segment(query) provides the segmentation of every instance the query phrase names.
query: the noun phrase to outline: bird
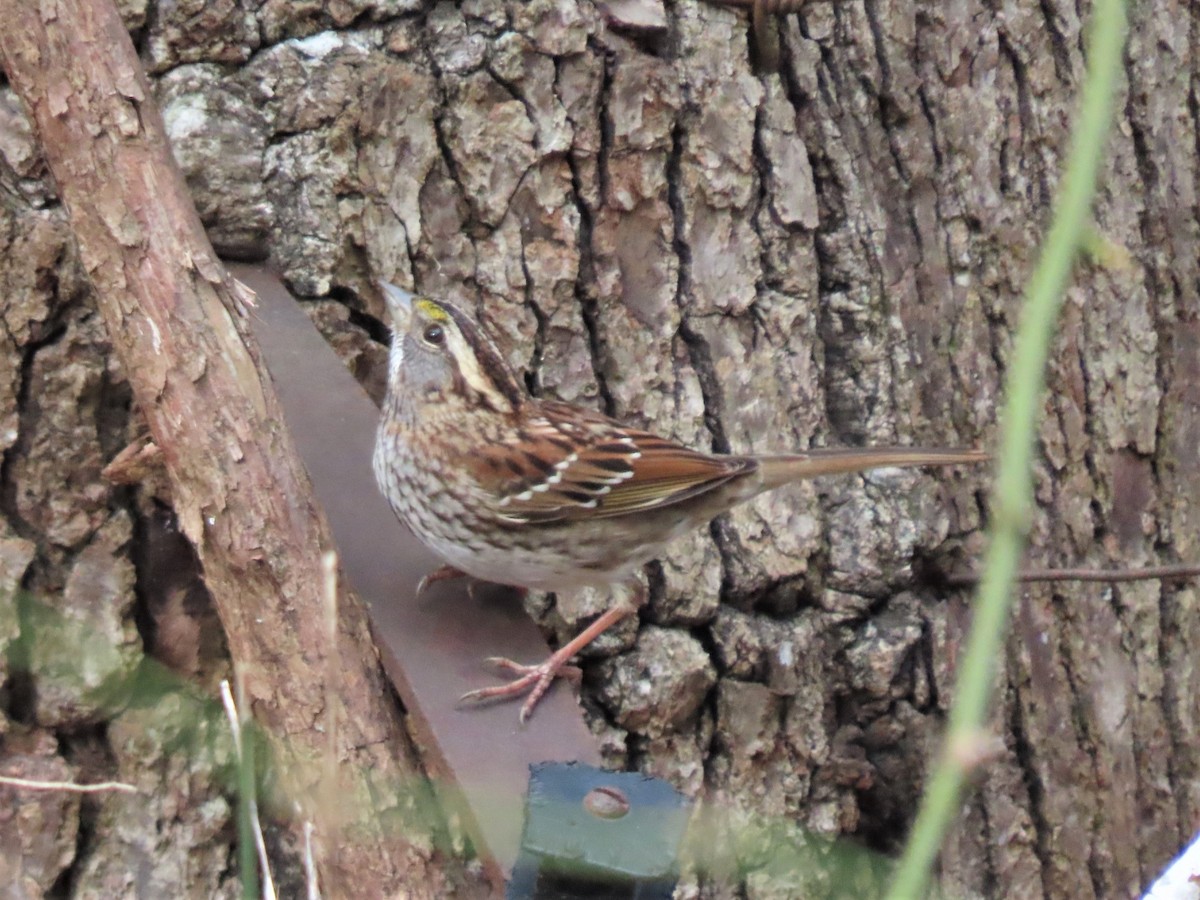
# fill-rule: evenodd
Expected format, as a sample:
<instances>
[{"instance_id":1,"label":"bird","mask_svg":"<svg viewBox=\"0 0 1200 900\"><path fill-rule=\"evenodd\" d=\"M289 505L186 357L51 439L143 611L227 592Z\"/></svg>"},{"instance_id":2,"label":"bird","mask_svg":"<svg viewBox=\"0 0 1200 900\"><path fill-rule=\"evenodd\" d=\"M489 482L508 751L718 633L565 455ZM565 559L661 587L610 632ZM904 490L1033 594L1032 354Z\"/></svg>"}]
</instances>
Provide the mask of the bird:
<instances>
[{"instance_id":1,"label":"bird","mask_svg":"<svg viewBox=\"0 0 1200 900\"><path fill-rule=\"evenodd\" d=\"M591 641L639 608L646 598L637 572L674 540L754 496L800 479L886 467L942 466L982 462L988 455L979 449L895 447L818 449L774 456L705 453L581 406L532 396L477 321L453 303L415 295L382 280L379 284L391 321L387 386L371 462L378 485L396 515L444 564L421 579L417 594L434 581L463 576L528 590L567 591L588 586L609 587L613 602L599 617L541 663L528 665L497 657L486 661L512 675L508 682L464 693L461 703L525 698L518 718L524 724L557 675L579 673L568 661Z\"/></svg>"}]
</instances>

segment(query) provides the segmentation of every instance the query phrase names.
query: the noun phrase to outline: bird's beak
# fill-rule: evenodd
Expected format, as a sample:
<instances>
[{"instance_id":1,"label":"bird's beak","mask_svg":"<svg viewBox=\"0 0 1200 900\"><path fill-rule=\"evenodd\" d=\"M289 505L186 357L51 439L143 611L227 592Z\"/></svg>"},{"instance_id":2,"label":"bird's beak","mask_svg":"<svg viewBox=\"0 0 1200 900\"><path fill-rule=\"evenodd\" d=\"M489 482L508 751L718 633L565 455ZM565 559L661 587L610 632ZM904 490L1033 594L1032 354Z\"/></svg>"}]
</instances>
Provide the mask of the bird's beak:
<instances>
[{"instance_id":1,"label":"bird's beak","mask_svg":"<svg viewBox=\"0 0 1200 900\"><path fill-rule=\"evenodd\" d=\"M388 282L379 281L378 284L380 288L391 318L393 330L398 334L406 332L411 312L414 295Z\"/></svg>"}]
</instances>

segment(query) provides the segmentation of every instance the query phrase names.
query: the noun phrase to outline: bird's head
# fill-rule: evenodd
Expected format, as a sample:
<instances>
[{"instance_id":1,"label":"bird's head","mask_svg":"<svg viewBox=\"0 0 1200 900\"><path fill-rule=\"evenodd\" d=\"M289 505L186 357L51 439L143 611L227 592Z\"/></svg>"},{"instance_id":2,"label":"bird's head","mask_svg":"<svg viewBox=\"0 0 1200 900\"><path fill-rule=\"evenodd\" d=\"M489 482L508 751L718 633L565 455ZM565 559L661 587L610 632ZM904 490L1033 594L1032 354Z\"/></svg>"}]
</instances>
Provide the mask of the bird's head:
<instances>
[{"instance_id":1,"label":"bird's head","mask_svg":"<svg viewBox=\"0 0 1200 900\"><path fill-rule=\"evenodd\" d=\"M411 294L394 285L379 282L392 320L393 331L389 362L388 401L414 404L445 402L456 397L470 404L502 413L513 412L526 396L524 388L505 363L493 343L467 314L452 304Z\"/></svg>"}]
</instances>

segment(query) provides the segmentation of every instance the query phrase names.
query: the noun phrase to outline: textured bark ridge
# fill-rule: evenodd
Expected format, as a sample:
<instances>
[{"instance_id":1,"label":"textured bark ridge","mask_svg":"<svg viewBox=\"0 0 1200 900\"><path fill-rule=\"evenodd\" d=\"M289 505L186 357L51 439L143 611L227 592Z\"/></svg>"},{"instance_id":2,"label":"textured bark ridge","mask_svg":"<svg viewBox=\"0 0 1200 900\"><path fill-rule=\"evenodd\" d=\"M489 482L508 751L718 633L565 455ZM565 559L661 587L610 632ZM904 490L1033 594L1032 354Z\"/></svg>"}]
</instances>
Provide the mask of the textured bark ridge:
<instances>
[{"instance_id":1,"label":"textured bark ridge","mask_svg":"<svg viewBox=\"0 0 1200 900\"><path fill-rule=\"evenodd\" d=\"M239 256L270 252L297 293L324 301L319 314L366 372L378 353L353 325L383 336L369 281L378 276L468 305L489 325L536 392L594 406L700 447L743 452L861 443L978 444L990 438L1021 290L1046 222L1085 55L1075 5L815 3L780 23L780 71L757 71L743 11L698 1L616 3L475 0L463 3L124 5L178 159L214 245ZM683 542L648 572L652 603L588 665L583 698L616 763L645 770L751 816L776 817L779 853L812 835L856 834L881 850L898 846L949 699L968 601L921 574L979 546L983 472L907 473L830 480L766 495ZM1116 263L1079 265L1054 354L1040 444L1031 562L1119 566L1198 559L1200 539L1190 501L1200 494L1197 207L1197 28L1162 2L1136 5L1122 96L1096 221ZM941 864L950 895L1079 897L1128 895L1147 882L1190 832L1197 815L1197 599L1190 585L1027 586L997 684L997 754L985 764ZM125 443L128 391L91 310L61 215L11 91L0 91L2 177L20 203L5 205L0 272L6 295L0 374L3 580L92 619L111 639L114 671L138 656L129 548L142 540L149 502L99 480L98 470ZM9 718L49 734L77 699L56 695L51 676L39 669L5 696ZM567 636L604 601L585 595L542 606L546 627ZM741 878L749 897L789 896L795 886L768 865ZM128 744L100 731L83 740L109 768ZM0 642L22 634L21 615L0 608ZM84 565L105 575L71 592L71 574ZM92 825L76 844L91 854L103 831ZM54 757L36 741L19 753Z\"/></svg>"},{"instance_id":2,"label":"textured bark ridge","mask_svg":"<svg viewBox=\"0 0 1200 900\"><path fill-rule=\"evenodd\" d=\"M210 895L239 889L227 872L229 811L219 789L231 786L228 751L214 738L228 727L177 683L168 690L143 657L133 611L135 567L129 557L134 504L101 482L101 463L118 449L130 392L167 475L174 517L196 554L182 553L183 570L158 572L166 542L154 533L154 500L143 497L141 551L145 626L159 657L188 672L202 660L179 655L180 644L204 645L184 627L190 584L170 584L198 560L225 631L243 709L259 723L273 753L264 804L299 837L306 822L316 827L311 853L329 896L444 895L457 868L432 862L432 823L415 815L419 767L380 669L361 602L346 594L325 598L320 558L332 542L287 433L239 303L244 300L214 256L166 141L163 124L120 18L109 3L80 0L47 8L0 4L10 30L1 46L6 75L24 103L62 202L80 260L56 260L74 279L85 270L99 315L77 308L24 368L9 466L13 572L6 575L17 616L14 646L14 743L50 728L92 727L112 755L108 763L153 801L124 794L90 812L76 871L66 875L43 864L49 875L103 895ZM62 222L61 213L17 183L13 218ZM95 351L102 320L127 383L106 390L105 360ZM35 266L30 294L7 308L18 316L59 285ZM91 400L94 424L54 405ZM64 554L71 564L60 591L36 580L58 576ZM159 822L167 819L170 852L155 853ZM47 560L31 559L31 537L45 537ZM151 597L151 588L183 590L183 597ZM29 822L15 823L21 845ZM27 765L36 769L45 761L27 754ZM164 616L173 601L185 609ZM71 365L77 345L84 363Z\"/></svg>"}]
</instances>

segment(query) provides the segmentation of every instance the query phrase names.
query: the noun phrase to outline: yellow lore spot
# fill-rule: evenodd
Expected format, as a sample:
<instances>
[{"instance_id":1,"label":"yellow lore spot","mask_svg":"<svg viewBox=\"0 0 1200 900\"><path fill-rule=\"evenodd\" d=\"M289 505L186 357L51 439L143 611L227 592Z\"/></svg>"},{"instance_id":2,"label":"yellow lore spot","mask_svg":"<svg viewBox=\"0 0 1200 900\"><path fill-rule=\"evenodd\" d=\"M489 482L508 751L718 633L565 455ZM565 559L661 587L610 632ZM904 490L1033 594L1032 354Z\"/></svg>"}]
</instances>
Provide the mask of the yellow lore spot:
<instances>
[{"instance_id":1,"label":"yellow lore spot","mask_svg":"<svg viewBox=\"0 0 1200 900\"><path fill-rule=\"evenodd\" d=\"M448 322L450 317L441 306L430 300L425 298L421 298L415 301L416 308L425 316L430 319L437 322Z\"/></svg>"}]
</instances>

